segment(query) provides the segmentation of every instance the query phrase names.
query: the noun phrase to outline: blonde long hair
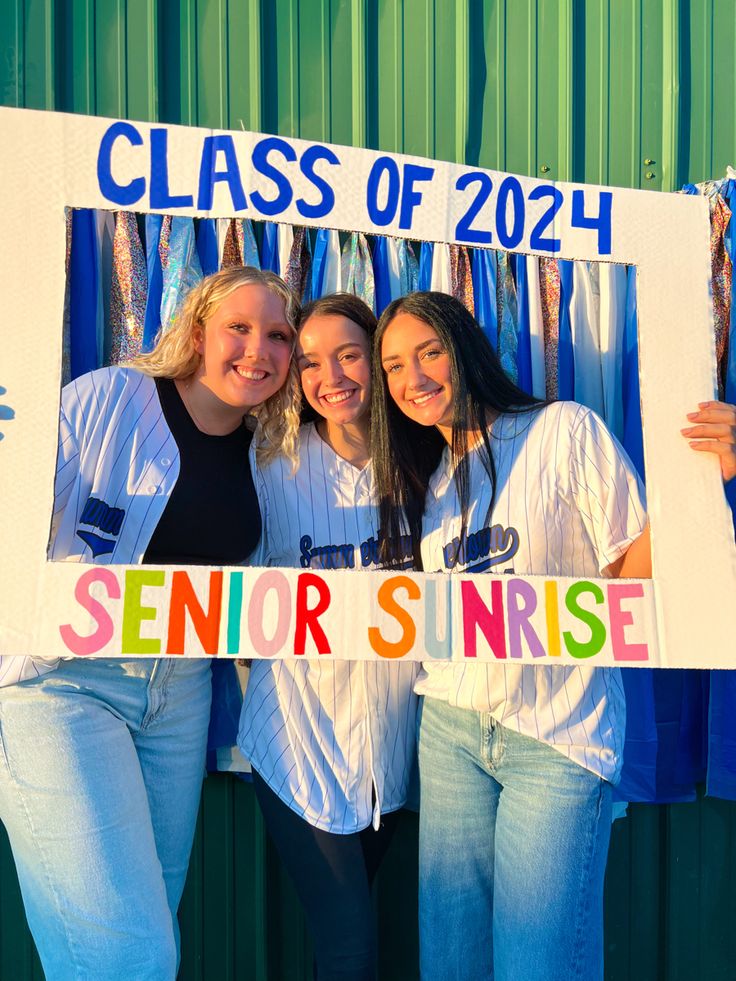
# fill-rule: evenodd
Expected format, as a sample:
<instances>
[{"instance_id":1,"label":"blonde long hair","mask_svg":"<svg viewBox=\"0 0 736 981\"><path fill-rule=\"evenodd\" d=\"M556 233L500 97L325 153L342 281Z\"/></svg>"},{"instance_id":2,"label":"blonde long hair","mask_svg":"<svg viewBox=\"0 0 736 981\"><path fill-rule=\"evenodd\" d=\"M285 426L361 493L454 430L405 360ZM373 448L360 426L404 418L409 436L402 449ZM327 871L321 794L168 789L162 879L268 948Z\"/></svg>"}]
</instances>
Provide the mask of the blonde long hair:
<instances>
[{"instance_id":1,"label":"blonde long hair","mask_svg":"<svg viewBox=\"0 0 736 981\"><path fill-rule=\"evenodd\" d=\"M262 285L284 301L287 320L295 340L300 308L297 298L281 279L272 272L251 267L233 266L208 276L189 292L165 333L161 333L153 350L134 359L129 365L149 376L184 380L193 375L202 360L195 346L196 330L206 330L206 323L226 297L244 285ZM255 438L258 463L264 465L282 452L294 465L297 458L297 437L300 419L301 392L297 367L292 353L286 382L280 390L251 411L257 422Z\"/></svg>"}]
</instances>

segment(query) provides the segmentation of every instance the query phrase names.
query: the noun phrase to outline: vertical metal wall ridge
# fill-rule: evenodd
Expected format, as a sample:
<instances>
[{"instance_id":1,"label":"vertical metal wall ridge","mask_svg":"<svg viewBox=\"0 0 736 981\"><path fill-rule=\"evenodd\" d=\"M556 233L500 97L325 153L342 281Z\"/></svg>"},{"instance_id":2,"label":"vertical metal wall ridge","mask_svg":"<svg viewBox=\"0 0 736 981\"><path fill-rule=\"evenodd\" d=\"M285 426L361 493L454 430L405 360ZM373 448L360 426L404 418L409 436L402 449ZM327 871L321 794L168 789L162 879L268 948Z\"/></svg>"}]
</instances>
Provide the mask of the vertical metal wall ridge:
<instances>
[{"instance_id":1,"label":"vertical metal wall ridge","mask_svg":"<svg viewBox=\"0 0 736 981\"><path fill-rule=\"evenodd\" d=\"M329 48L327 44L326 22L330 15L330 1L326 0L321 4L310 8L310 13L302 16L303 0L293 0L284 4L284 23L288 22L288 54L282 70L289 82L286 86L290 135L319 140L327 138L325 128L329 131L332 108L329 86L330 66Z\"/></svg>"},{"instance_id":2,"label":"vertical metal wall ridge","mask_svg":"<svg viewBox=\"0 0 736 981\"><path fill-rule=\"evenodd\" d=\"M571 180L573 153L572 140L574 128L573 99L574 78L573 73L573 0L559 0L558 7L559 68L558 99L559 127L555 178L561 180Z\"/></svg>"},{"instance_id":3,"label":"vertical metal wall ridge","mask_svg":"<svg viewBox=\"0 0 736 981\"><path fill-rule=\"evenodd\" d=\"M197 76L198 59L197 28L197 10L198 0L179 0L178 9L178 21L170 20L170 45L174 46L177 35L179 39L178 52L180 61L173 68L178 67L179 71L172 71L167 75L168 86L172 94L167 121L180 122L185 125L199 125L199 106ZM169 67L168 52L163 52L162 59L167 68Z\"/></svg>"},{"instance_id":4,"label":"vertical metal wall ridge","mask_svg":"<svg viewBox=\"0 0 736 981\"><path fill-rule=\"evenodd\" d=\"M122 64L125 75L125 85L127 96L126 115L131 118L157 119L159 112L159 58L158 7L147 0L127 0L124 11L119 16L125 28Z\"/></svg>"},{"instance_id":5,"label":"vertical metal wall ridge","mask_svg":"<svg viewBox=\"0 0 736 981\"><path fill-rule=\"evenodd\" d=\"M246 123L246 128L253 131L260 131L262 126L262 104L263 96L262 73L262 51L263 45L261 7L260 0L251 0L248 4L248 41L247 45L248 71L247 99L248 103L248 117Z\"/></svg>"},{"instance_id":6,"label":"vertical metal wall ridge","mask_svg":"<svg viewBox=\"0 0 736 981\"><path fill-rule=\"evenodd\" d=\"M57 88L56 81L56 59L55 30L56 4L55 0L43 0L43 29L42 33L43 55L43 104L55 105Z\"/></svg>"},{"instance_id":7,"label":"vertical metal wall ridge","mask_svg":"<svg viewBox=\"0 0 736 981\"><path fill-rule=\"evenodd\" d=\"M65 110L93 114L97 112L96 87L96 59L94 6L92 0L68 0L67 7L70 24L69 41L65 61L65 76L71 80L68 90L69 98L64 106Z\"/></svg>"},{"instance_id":8,"label":"vertical metal wall ridge","mask_svg":"<svg viewBox=\"0 0 736 981\"><path fill-rule=\"evenodd\" d=\"M455 10L455 43L454 50L456 83L455 100L455 133L453 161L464 162L469 133L469 113L471 85L469 55L470 40L469 23L469 0L457 0Z\"/></svg>"},{"instance_id":9,"label":"vertical metal wall ridge","mask_svg":"<svg viewBox=\"0 0 736 981\"><path fill-rule=\"evenodd\" d=\"M631 99L632 105L630 138L631 142L631 154L626 166L628 172L624 173L622 182L626 186L640 187L641 183L639 176L639 162L641 158L644 95L642 89L644 48L643 37L644 26L643 21L644 10L642 0L636 0L635 11L639 15L632 17L632 26L633 54L631 68Z\"/></svg>"},{"instance_id":10,"label":"vertical metal wall ridge","mask_svg":"<svg viewBox=\"0 0 736 981\"><path fill-rule=\"evenodd\" d=\"M497 94L495 102L496 114L496 143L497 159L486 166L491 166L503 170L507 168L508 155L507 140L507 43L508 39L506 27L507 15L507 0L499 0L497 7L498 12L495 55L498 61L498 69L496 77L496 87Z\"/></svg>"},{"instance_id":11,"label":"vertical metal wall ridge","mask_svg":"<svg viewBox=\"0 0 736 981\"><path fill-rule=\"evenodd\" d=\"M600 32L601 40L599 54L600 59L598 95L601 114L601 124L598 128L599 138L599 149L598 182L602 184L608 183L610 170L610 118L611 86L610 63L610 6L611 0L601 0L605 13L605 31Z\"/></svg>"},{"instance_id":12,"label":"vertical metal wall ridge","mask_svg":"<svg viewBox=\"0 0 736 981\"><path fill-rule=\"evenodd\" d=\"M700 40L700 55L705 69L702 76L702 92L700 108L700 116L703 122L701 170L705 171L712 166L713 158L713 41L713 7L712 0L705 0L702 21L702 36Z\"/></svg>"},{"instance_id":13,"label":"vertical metal wall ridge","mask_svg":"<svg viewBox=\"0 0 736 981\"><path fill-rule=\"evenodd\" d=\"M299 12L300 0L279 0L275 5L277 13L275 44L277 52L277 68L279 79L279 102L278 131L294 137L302 137L303 123L300 113L300 91L299 86L301 70L299 25ZM313 8L315 16L320 16L323 8L321 4ZM318 51L316 60L321 69L323 62L322 53Z\"/></svg>"},{"instance_id":14,"label":"vertical metal wall ridge","mask_svg":"<svg viewBox=\"0 0 736 981\"><path fill-rule=\"evenodd\" d=\"M540 134L539 117L540 75L539 30L539 0L527 0L526 18L527 24L527 37L526 52L528 79L528 85L526 96L527 143L525 150L527 172L534 177L539 175L538 151Z\"/></svg>"},{"instance_id":15,"label":"vertical metal wall ridge","mask_svg":"<svg viewBox=\"0 0 736 981\"><path fill-rule=\"evenodd\" d=\"M663 0L663 23L662 28L663 46L663 73L662 90L664 95L663 134L662 187L671 191L677 190L682 182L680 171L681 167L681 82L681 26L680 22L681 0Z\"/></svg>"},{"instance_id":16,"label":"vertical metal wall ridge","mask_svg":"<svg viewBox=\"0 0 736 981\"><path fill-rule=\"evenodd\" d=\"M713 0L713 60L711 72L714 83L714 102L713 106L714 130L713 145L714 149L713 170L722 167L724 160L736 166L736 91L736 19L734 8L734 0Z\"/></svg>"},{"instance_id":17,"label":"vertical metal wall ridge","mask_svg":"<svg viewBox=\"0 0 736 981\"><path fill-rule=\"evenodd\" d=\"M712 117L713 93L712 79L708 78L704 74L703 78L698 80L693 96L698 95L692 99L693 119L698 139L691 141L692 155L699 170L704 173L712 165L711 152L713 133ZM690 8L690 32L693 54L697 54L704 65L709 64L712 51L712 6L709 0L705 0L695 9Z\"/></svg>"},{"instance_id":18,"label":"vertical metal wall ridge","mask_svg":"<svg viewBox=\"0 0 736 981\"><path fill-rule=\"evenodd\" d=\"M105 116L125 118L128 114L127 58L125 0L105 0L99 4L93 3L95 51L94 69L95 77L94 99L96 113Z\"/></svg>"},{"instance_id":19,"label":"vertical metal wall ridge","mask_svg":"<svg viewBox=\"0 0 736 981\"><path fill-rule=\"evenodd\" d=\"M422 65L422 86L415 96L415 104L424 117L425 132L422 141L416 144L417 149L411 151L423 156L434 157L437 152L437 116L439 111L437 95L437 66L441 61L438 50L438 40L436 28L436 0L423 0L423 8L426 38L426 57ZM452 112L453 105L452 88L447 93L449 103L443 103L444 111ZM441 49L445 49L445 37L442 38Z\"/></svg>"},{"instance_id":20,"label":"vertical metal wall ridge","mask_svg":"<svg viewBox=\"0 0 736 981\"><path fill-rule=\"evenodd\" d=\"M0 94L5 105L21 106L25 104L23 85L23 77L24 71L23 58L25 47L25 33L23 24L24 6L23 0L14 0L0 6L0 34L4 56L0 61Z\"/></svg>"},{"instance_id":21,"label":"vertical metal wall ridge","mask_svg":"<svg viewBox=\"0 0 736 981\"><path fill-rule=\"evenodd\" d=\"M353 0L351 11L350 38L350 46L352 73L351 100L351 109L352 145L363 147L368 145L367 105L368 101L367 56L367 21L366 0ZM332 58L337 54L333 51Z\"/></svg>"}]
</instances>

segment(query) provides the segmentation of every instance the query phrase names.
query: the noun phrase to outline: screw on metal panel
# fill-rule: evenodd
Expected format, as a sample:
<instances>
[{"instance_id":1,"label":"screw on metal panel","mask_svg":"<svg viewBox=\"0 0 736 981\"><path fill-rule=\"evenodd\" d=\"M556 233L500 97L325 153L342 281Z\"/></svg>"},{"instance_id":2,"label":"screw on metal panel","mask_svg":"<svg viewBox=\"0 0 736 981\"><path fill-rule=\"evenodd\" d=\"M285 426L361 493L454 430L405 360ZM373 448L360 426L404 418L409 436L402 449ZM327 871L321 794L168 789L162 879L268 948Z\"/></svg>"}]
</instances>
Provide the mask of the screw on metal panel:
<instances>
[{"instance_id":1,"label":"screw on metal panel","mask_svg":"<svg viewBox=\"0 0 736 981\"><path fill-rule=\"evenodd\" d=\"M647 171L645 177L649 180L654 179L656 175L651 171Z\"/></svg>"},{"instance_id":2,"label":"screw on metal panel","mask_svg":"<svg viewBox=\"0 0 736 981\"><path fill-rule=\"evenodd\" d=\"M649 166L653 165L656 161L655 160L650 158L646 158L644 161L644 166Z\"/></svg>"},{"instance_id":3,"label":"screw on metal panel","mask_svg":"<svg viewBox=\"0 0 736 981\"><path fill-rule=\"evenodd\" d=\"M551 170L549 166L545 164L546 165L542 165L540 169L542 173L547 173Z\"/></svg>"}]
</instances>

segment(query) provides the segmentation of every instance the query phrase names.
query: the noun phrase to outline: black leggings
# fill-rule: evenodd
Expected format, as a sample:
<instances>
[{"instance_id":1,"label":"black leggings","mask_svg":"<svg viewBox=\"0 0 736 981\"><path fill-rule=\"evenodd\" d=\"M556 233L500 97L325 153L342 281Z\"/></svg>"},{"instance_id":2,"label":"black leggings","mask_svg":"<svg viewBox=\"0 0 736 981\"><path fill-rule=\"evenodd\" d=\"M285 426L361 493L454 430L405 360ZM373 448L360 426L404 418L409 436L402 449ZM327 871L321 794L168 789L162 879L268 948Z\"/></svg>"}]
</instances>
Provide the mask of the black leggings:
<instances>
[{"instance_id":1,"label":"black leggings","mask_svg":"<svg viewBox=\"0 0 736 981\"><path fill-rule=\"evenodd\" d=\"M333 834L314 827L288 807L254 771L253 780L256 795L268 829L286 869L294 883L307 918L314 947L317 981L375 981L377 965L375 926L370 894L371 885L396 828L400 811L383 815L380 828L377 832L370 827L360 832L348 834Z\"/></svg>"}]
</instances>

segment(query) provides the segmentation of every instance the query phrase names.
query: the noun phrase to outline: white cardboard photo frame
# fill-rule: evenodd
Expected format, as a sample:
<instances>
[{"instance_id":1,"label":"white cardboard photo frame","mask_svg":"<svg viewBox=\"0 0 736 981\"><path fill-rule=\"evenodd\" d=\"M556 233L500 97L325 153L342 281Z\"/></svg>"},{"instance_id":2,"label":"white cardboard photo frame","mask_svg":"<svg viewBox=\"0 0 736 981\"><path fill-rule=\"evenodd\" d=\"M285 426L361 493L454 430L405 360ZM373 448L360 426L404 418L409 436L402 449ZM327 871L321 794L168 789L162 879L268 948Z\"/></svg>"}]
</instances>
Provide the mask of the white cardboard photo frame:
<instances>
[{"instance_id":1,"label":"white cardboard photo frame","mask_svg":"<svg viewBox=\"0 0 736 981\"><path fill-rule=\"evenodd\" d=\"M508 176L465 166L367 150L274 138L268 143L271 165L288 175L292 197L276 214L257 209L250 195L258 190L266 204L281 194L278 183L253 164L253 148L266 146L260 133L217 134L203 129L128 122L110 143L111 119L0 108L0 138L3 149L0 184L2 309L0 383L8 392L0 399L15 411L0 443L0 654L59 654L58 628L81 570L75 565L46 561L56 456L65 279L65 207L114 208L172 213L172 207L151 208L151 131L157 131L157 192L192 198L192 205L177 206L175 214L212 217L235 216L230 183L218 179L211 208L205 212L197 208L199 175L206 138L219 134L235 150L248 207L239 216L445 242L462 241L455 229L484 173L496 191ZM624 263L637 266L640 377L649 514L652 526L656 631L656 665L672 667L736 667L732 620L736 593L736 547L717 462L710 454L694 454L679 432L698 402L715 397L715 365L709 285L710 269L708 204L705 198L611 188L611 248L602 255L594 232L573 222L571 207L576 190L594 200L602 189L558 182L562 205L548 231L560 239L556 257ZM523 234L510 250L534 254L529 235L549 202L534 199L535 188L550 188L550 182L515 177L526 206ZM136 200L124 206L104 194L99 181L100 146L108 138L110 171L117 189L144 188ZM368 212L366 189L379 160L383 181L374 199L386 224L377 225ZM334 191L334 206L322 217L304 216L323 193L325 183ZM474 227L491 226L492 195L473 219ZM393 173L402 185L400 205L391 216L390 190ZM322 147L307 169L299 169L306 150ZM345 587L352 595L365 590L365 579ZM160 174L162 146L165 152L165 174ZM500 247L496 225L492 247ZM228 166L224 153L215 167Z\"/></svg>"}]
</instances>

